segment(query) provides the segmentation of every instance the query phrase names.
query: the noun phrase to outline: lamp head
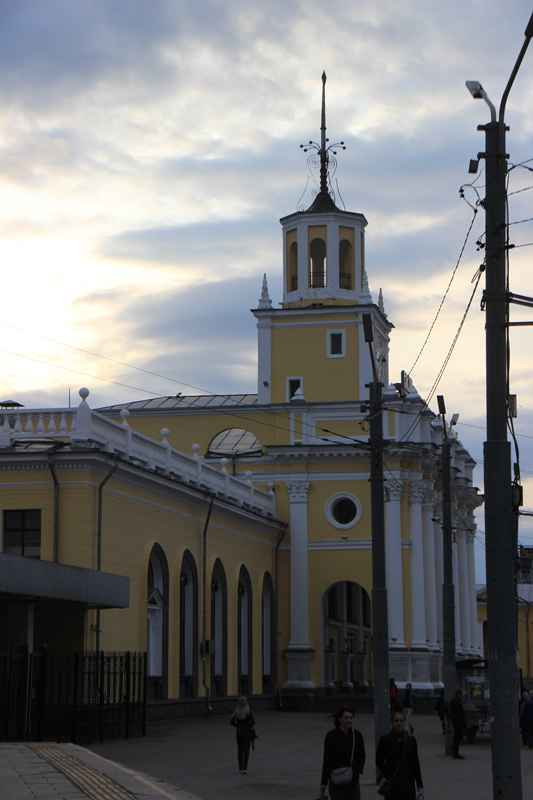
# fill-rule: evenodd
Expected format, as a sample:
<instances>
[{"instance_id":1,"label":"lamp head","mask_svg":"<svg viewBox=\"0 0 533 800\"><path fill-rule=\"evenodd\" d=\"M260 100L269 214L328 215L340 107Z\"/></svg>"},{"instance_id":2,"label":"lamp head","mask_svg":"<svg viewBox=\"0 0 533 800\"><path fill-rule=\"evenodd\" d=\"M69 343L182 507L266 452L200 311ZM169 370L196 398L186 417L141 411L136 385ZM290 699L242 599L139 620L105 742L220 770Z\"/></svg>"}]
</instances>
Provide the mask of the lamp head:
<instances>
[{"instance_id":1,"label":"lamp head","mask_svg":"<svg viewBox=\"0 0 533 800\"><path fill-rule=\"evenodd\" d=\"M483 99L484 90L480 82L476 81L466 81L466 86L469 91L474 99Z\"/></svg>"},{"instance_id":2,"label":"lamp head","mask_svg":"<svg viewBox=\"0 0 533 800\"><path fill-rule=\"evenodd\" d=\"M452 416L450 424L452 426L456 425L458 421L459 417L459 413L454 413Z\"/></svg>"}]
</instances>

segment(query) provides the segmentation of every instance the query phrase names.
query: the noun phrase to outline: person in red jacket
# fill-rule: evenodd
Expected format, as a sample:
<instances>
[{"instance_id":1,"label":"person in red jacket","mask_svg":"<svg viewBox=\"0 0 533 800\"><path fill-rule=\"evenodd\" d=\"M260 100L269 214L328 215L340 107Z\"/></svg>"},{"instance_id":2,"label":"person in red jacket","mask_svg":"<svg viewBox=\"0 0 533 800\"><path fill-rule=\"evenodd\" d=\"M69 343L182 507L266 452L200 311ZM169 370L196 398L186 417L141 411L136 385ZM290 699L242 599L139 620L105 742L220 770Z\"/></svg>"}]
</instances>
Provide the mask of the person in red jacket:
<instances>
[{"instance_id":1,"label":"person in red jacket","mask_svg":"<svg viewBox=\"0 0 533 800\"><path fill-rule=\"evenodd\" d=\"M390 677L390 711L391 713L397 710L401 711L402 709L399 702L399 695L397 687L394 678Z\"/></svg>"}]
</instances>

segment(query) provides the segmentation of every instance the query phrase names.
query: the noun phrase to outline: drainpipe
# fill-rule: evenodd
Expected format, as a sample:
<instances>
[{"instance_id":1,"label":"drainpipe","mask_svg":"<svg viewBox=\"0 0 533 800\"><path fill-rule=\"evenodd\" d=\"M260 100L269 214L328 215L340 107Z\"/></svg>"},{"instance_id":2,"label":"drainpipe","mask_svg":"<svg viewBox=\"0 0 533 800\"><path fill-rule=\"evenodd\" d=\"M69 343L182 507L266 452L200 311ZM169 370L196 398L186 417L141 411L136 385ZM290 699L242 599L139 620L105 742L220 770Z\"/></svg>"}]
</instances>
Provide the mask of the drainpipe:
<instances>
[{"instance_id":1,"label":"drainpipe","mask_svg":"<svg viewBox=\"0 0 533 800\"><path fill-rule=\"evenodd\" d=\"M203 535L203 598L202 621L202 683L205 690L206 706L206 714L212 714L212 709L209 703L209 697L210 695L209 688L206 682L206 619L207 585L206 564L207 560L206 555L207 533L215 495L211 494L207 515L204 526Z\"/></svg>"},{"instance_id":2,"label":"drainpipe","mask_svg":"<svg viewBox=\"0 0 533 800\"><path fill-rule=\"evenodd\" d=\"M48 454L48 464L54 483L54 513L53 556L53 562L58 563L58 513L59 491L59 485L53 464L52 456Z\"/></svg>"},{"instance_id":3,"label":"drainpipe","mask_svg":"<svg viewBox=\"0 0 533 800\"><path fill-rule=\"evenodd\" d=\"M274 643L275 655L275 679L278 695L279 708L282 709L281 692L278 680L278 609L278 558L279 548L285 536L288 525L280 522L280 527L282 530L281 535L275 547L275 639Z\"/></svg>"},{"instance_id":4,"label":"drainpipe","mask_svg":"<svg viewBox=\"0 0 533 800\"><path fill-rule=\"evenodd\" d=\"M102 536L102 500L103 496L102 492L103 488L119 466L118 461L114 461L116 462L102 482L98 485L98 515L97 538L97 571L101 571ZM100 649L100 607L97 610L96 635L96 652L99 653Z\"/></svg>"},{"instance_id":5,"label":"drainpipe","mask_svg":"<svg viewBox=\"0 0 533 800\"><path fill-rule=\"evenodd\" d=\"M527 676L529 681L531 676L530 661L530 645L529 622L529 615L531 607L531 602L527 602L526 621L526 632L527 654Z\"/></svg>"}]
</instances>

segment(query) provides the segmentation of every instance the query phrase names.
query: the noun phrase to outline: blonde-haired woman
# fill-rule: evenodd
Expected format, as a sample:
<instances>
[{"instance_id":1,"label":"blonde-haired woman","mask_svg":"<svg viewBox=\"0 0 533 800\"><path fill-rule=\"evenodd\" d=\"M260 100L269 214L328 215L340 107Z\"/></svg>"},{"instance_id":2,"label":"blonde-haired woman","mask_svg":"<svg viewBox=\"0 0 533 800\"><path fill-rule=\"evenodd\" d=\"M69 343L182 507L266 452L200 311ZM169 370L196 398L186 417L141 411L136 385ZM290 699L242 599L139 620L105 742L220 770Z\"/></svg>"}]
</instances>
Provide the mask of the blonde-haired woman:
<instances>
[{"instance_id":1,"label":"blonde-haired woman","mask_svg":"<svg viewBox=\"0 0 533 800\"><path fill-rule=\"evenodd\" d=\"M239 772L247 775L247 769L250 747L252 741L255 722L253 715L249 708L246 697L239 697L236 708L230 720L230 724L236 728L236 735L238 751L238 756Z\"/></svg>"}]
</instances>

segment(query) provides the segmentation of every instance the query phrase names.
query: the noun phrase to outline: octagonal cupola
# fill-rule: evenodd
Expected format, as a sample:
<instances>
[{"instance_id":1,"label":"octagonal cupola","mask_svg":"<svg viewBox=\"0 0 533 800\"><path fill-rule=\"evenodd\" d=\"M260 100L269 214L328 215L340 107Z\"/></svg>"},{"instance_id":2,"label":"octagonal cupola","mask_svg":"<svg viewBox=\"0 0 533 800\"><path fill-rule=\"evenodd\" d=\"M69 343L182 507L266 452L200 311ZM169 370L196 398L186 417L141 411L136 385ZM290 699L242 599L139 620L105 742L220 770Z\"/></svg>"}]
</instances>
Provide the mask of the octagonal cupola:
<instances>
[{"instance_id":1,"label":"octagonal cupola","mask_svg":"<svg viewBox=\"0 0 533 800\"><path fill-rule=\"evenodd\" d=\"M305 152L312 152L308 160L310 167L318 167L320 171L319 191L309 208L298 211L279 220L283 228L284 270L284 284L283 307L337 304L357 304L363 289L364 268L364 229L367 223L364 215L343 210L337 207L332 178L336 164L335 154L339 148L345 149L344 143L330 144L326 134L325 91L326 76L323 72L322 79L322 103L320 144L313 142L301 146Z\"/></svg>"}]
</instances>

